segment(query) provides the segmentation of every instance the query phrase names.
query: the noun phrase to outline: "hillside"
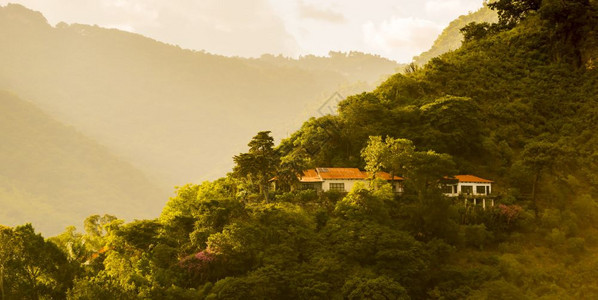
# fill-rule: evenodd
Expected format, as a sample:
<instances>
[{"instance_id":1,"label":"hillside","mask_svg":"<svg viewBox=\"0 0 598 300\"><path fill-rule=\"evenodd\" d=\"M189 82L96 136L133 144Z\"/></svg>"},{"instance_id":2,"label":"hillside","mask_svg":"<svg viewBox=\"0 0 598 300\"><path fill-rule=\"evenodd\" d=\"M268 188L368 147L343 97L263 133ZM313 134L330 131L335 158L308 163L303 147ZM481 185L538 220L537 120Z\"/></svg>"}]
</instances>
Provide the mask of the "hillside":
<instances>
[{"instance_id":1,"label":"hillside","mask_svg":"<svg viewBox=\"0 0 598 300\"><path fill-rule=\"evenodd\" d=\"M395 74L372 91L351 96L339 104L338 114L308 119L299 130L276 146L269 131L260 131L249 142L245 151L234 156L233 172L218 180L180 187L157 219L126 222L108 217L87 219L84 233L71 229L46 241L30 227L0 228L1 254L8 296L20 299L27 295L75 299L121 298L126 299L514 299L598 299L598 175L598 117L598 1L520 1L527 6L512 6L512 0L498 0L499 22L468 26L463 46L405 74ZM355 185L350 192L302 190L296 177L300 171L313 166L361 167L375 173L381 170L404 176L404 193L395 194L389 184L376 179ZM469 195L447 198L440 190L444 175L476 174L493 180L492 206L475 205ZM271 178L276 175L278 190L269 190ZM33 280L29 270L39 270Z\"/></svg>"},{"instance_id":2,"label":"hillside","mask_svg":"<svg viewBox=\"0 0 598 300\"><path fill-rule=\"evenodd\" d=\"M498 16L495 11L491 10L485 2L484 6L477 11L461 16L454 20L447 26L437 38L430 49L413 58L413 61L418 65L424 65L433 58L457 49L461 46L463 40L463 36L460 30L468 24L472 22L481 23L485 22L490 23L494 23L498 20Z\"/></svg>"},{"instance_id":3,"label":"hillside","mask_svg":"<svg viewBox=\"0 0 598 300\"><path fill-rule=\"evenodd\" d=\"M30 103L24 101L9 93L2 91L0 95L0 169L0 223L4 225L16 225L31 222L39 230L45 234L54 235L70 225L80 225L85 218L92 214L115 214L131 220L135 218L151 218L157 216L168 194L162 192L139 171L112 154L105 148L47 115Z\"/></svg>"},{"instance_id":4,"label":"hillside","mask_svg":"<svg viewBox=\"0 0 598 300\"><path fill-rule=\"evenodd\" d=\"M93 26L61 23L52 28L41 14L17 5L10 5L0 8L0 43L7 46L0 48L0 88L13 91L37 104L55 118L75 127L115 152L160 183L162 188L169 190L172 186L216 177L230 170L232 155L242 149L244 143L255 131L266 128L276 128L277 136L281 137L298 127L306 117L319 115L318 109L336 90L344 95L367 90L384 75L394 73L399 64L382 58L358 53L340 54L326 58L305 57L298 60L254 59L220 56L198 51L186 50L152 40L136 34Z\"/></svg>"}]
</instances>

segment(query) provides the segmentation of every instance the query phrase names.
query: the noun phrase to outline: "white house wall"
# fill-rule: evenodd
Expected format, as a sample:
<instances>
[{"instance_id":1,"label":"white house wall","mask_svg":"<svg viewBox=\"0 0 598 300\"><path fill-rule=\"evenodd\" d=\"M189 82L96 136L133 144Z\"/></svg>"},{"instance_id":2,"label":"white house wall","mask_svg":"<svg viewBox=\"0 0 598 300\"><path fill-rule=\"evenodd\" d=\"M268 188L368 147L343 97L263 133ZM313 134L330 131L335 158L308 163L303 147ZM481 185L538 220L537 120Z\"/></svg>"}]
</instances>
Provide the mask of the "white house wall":
<instances>
[{"instance_id":1,"label":"white house wall","mask_svg":"<svg viewBox=\"0 0 598 300\"><path fill-rule=\"evenodd\" d=\"M369 186L369 181L367 180L361 180L341 179L336 179L332 180L325 180L322 185L322 189L325 191L329 191L330 189L330 183L343 183L344 185L345 191L351 191L356 182L362 182L367 186Z\"/></svg>"},{"instance_id":2,"label":"white house wall","mask_svg":"<svg viewBox=\"0 0 598 300\"><path fill-rule=\"evenodd\" d=\"M357 182L361 182L365 184L366 187L369 187L370 182L369 180L353 179L332 179L330 180L326 179L322 184L322 190L325 191L329 191L330 189L330 183L343 183L344 185L345 191L348 192L352 190L354 186ZM401 192L403 191L400 181L395 181L395 189L393 190Z\"/></svg>"}]
</instances>

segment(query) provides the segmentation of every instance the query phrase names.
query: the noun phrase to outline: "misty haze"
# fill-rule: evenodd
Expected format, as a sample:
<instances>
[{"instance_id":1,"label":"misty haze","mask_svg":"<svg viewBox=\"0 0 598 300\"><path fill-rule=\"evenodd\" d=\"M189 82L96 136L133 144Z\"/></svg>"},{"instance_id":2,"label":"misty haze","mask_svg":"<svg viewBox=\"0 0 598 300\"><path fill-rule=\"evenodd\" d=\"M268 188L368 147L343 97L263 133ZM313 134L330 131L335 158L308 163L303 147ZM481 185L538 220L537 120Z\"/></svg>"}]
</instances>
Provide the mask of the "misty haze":
<instances>
[{"instance_id":1,"label":"misty haze","mask_svg":"<svg viewBox=\"0 0 598 300\"><path fill-rule=\"evenodd\" d=\"M598 135L598 2L594 0L530 0L372 1L367 3L335 0L116 1L14 0L0 3L0 299L358 299L598 299L596 252L598 248Z\"/></svg>"}]
</instances>

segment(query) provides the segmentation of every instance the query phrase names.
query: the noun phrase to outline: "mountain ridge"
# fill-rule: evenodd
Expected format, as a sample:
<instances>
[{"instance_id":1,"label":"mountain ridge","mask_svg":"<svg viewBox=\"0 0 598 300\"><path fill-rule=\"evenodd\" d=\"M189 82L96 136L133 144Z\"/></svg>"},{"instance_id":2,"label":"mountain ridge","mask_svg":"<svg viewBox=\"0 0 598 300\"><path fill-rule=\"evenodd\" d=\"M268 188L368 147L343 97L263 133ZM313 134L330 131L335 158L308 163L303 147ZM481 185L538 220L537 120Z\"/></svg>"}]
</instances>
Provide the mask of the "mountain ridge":
<instances>
[{"instance_id":1,"label":"mountain ridge","mask_svg":"<svg viewBox=\"0 0 598 300\"><path fill-rule=\"evenodd\" d=\"M347 95L367 89L384 74L394 73L401 65L381 58L367 55L365 60L354 55L337 55L318 63L324 67L297 67L303 63L275 62L265 59L248 59L213 55L198 51L187 50L132 33L86 25L60 23L53 27L38 13L34 13L19 5L10 5L0 9L0 41L11 46L0 50L0 62L5 66L0 72L0 88L11 90L32 101L58 119L76 127L87 135L97 140L162 183L164 189L187 182L217 177L231 167L230 157L244 146L244 141L260 128L277 127L277 137L297 128L305 117L318 114L317 109L335 90ZM334 60L363 67L353 68L349 77L339 69L323 65ZM381 63L370 68L367 60ZM357 84L351 81L363 81L367 84Z\"/></svg>"}]
</instances>

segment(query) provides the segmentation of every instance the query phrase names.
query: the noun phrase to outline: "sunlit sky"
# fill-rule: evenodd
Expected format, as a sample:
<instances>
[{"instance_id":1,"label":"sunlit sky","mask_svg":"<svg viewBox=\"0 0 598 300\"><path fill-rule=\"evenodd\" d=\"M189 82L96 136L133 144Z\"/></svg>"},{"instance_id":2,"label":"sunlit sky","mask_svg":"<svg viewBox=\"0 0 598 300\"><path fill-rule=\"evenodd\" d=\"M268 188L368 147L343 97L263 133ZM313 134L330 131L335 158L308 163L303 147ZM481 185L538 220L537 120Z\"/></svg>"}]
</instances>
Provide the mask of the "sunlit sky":
<instances>
[{"instance_id":1,"label":"sunlit sky","mask_svg":"<svg viewBox=\"0 0 598 300\"><path fill-rule=\"evenodd\" d=\"M0 4L19 3L29 8L42 12L52 25L62 21L69 23L96 24L103 27L116 28L141 34L165 42L187 48L230 56L256 57L264 53L279 54L294 57L307 54L325 55L330 51L359 51L376 54L402 62L410 62L412 57L428 49L436 37L449 22L460 15L476 10L482 6L482 0L372 0L368 1L338 0L122 0L0 0Z\"/></svg>"}]
</instances>

